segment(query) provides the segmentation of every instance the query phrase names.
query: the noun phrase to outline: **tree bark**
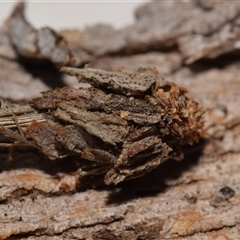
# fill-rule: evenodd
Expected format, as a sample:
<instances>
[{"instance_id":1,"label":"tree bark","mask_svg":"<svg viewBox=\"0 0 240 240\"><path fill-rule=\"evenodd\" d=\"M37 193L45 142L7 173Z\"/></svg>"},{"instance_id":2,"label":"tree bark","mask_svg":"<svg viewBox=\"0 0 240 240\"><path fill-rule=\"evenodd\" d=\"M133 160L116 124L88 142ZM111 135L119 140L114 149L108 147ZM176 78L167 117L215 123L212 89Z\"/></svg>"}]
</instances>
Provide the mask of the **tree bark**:
<instances>
[{"instance_id":1,"label":"tree bark","mask_svg":"<svg viewBox=\"0 0 240 240\"><path fill-rule=\"evenodd\" d=\"M114 71L122 68L135 70L139 67L149 67L149 57L152 67L156 66L161 73L158 56L162 56L167 60L162 62L166 79L188 89L188 97L198 102L207 110L205 114L205 126L208 136L197 144L184 149L185 157L182 161L168 160L152 171L139 178L123 182L115 186L106 186L103 181L103 176L83 176L79 179L79 159L72 156L54 161L50 160L38 150L21 145L9 149L0 145L0 239L125 239L174 239L178 240L239 239L240 215L240 173L240 93L240 68L237 45L239 21L239 4L235 1L224 1L208 4L204 1L168 2L150 3L136 10L136 23L128 28L117 31L104 27L105 34L100 35L99 39L90 37L103 32L90 29L82 32L62 31L62 36L68 43L63 47L67 53L73 52L79 66L87 60L92 66ZM1 102L1 110L5 101L23 103L37 96L40 91L64 85L76 85L73 79L59 73L56 69L59 63L38 51L36 55L25 55L16 41L12 41L11 29L6 25L0 32L0 96L5 100ZM56 78L58 82L54 83L48 80ZM230 9L220 14L226 7ZM84 36L80 42L79 35ZM67 65L74 64L70 60ZM41 75L34 75L38 71ZM108 32L110 37L106 40Z\"/></svg>"}]
</instances>

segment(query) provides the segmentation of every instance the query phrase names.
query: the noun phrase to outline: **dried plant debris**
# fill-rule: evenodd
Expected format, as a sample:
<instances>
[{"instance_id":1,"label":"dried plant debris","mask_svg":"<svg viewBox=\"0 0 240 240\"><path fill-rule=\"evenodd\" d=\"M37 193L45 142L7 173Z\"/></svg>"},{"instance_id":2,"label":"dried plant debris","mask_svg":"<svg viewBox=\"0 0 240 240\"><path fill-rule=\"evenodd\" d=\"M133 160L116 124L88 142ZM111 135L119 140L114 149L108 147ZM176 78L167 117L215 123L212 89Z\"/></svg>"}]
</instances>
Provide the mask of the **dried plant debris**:
<instances>
[{"instance_id":1,"label":"dried plant debris","mask_svg":"<svg viewBox=\"0 0 240 240\"><path fill-rule=\"evenodd\" d=\"M106 184L116 184L126 179L138 177L153 169L168 159L182 160L183 156L181 145L197 142L203 133L203 123L202 119L203 111L199 105L185 96L186 90L164 80L157 70L149 68L136 71L109 72L102 70L88 68L84 69L68 68L64 67L62 71L68 74L77 76L80 82L89 82L92 87L75 89L68 87L61 88L51 91L43 92L42 97L31 100L31 105L39 114L41 121L36 117L32 117L32 123L22 130L25 134L20 134L21 123L23 116L17 116L17 111L12 110L13 116L11 124L15 123L18 127L15 131L5 123L7 119L3 120L1 132L19 142L27 143L36 146L51 159L61 158L70 155L78 155L82 158L96 163L106 172L105 179Z\"/></svg>"},{"instance_id":2,"label":"dried plant debris","mask_svg":"<svg viewBox=\"0 0 240 240\"><path fill-rule=\"evenodd\" d=\"M189 89L188 96L201 104L204 108L208 110L205 115L205 127L210 137L203 150L203 155L213 155L217 156L232 152L239 152L240 146L240 137L239 133L240 125L240 111L239 107L240 97L239 93L240 83L239 68L240 70L240 63L237 61L222 68L205 68L199 67L202 71L195 72L186 67L172 75L171 78L175 83Z\"/></svg>"},{"instance_id":3,"label":"dried plant debris","mask_svg":"<svg viewBox=\"0 0 240 240\"><path fill-rule=\"evenodd\" d=\"M17 51L18 54L22 57L39 60L49 60L58 65L70 65L74 61L68 48L67 42L58 34L53 30L48 27L40 28L42 29L37 30L31 26L25 18L24 13L24 3L20 1L17 5L9 18L6 22L10 39L11 42Z\"/></svg>"},{"instance_id":4,"label":"dried plant debris","mask_svg":"<svg viewBox=\"0 0 240 240\"><path fill-rule=\"evenodd\" d=\"M115 29L111 26L103 24L85 28L83 31L73 30L62 31L61 34L67 39L71 47L71 42L75 43L75 49L81 49L94 56L102 56L116 54L120 54L139 53L146 52L150 50L161 49L165 49L171 47L176 46L178 37L183 35L188 31L188 27L185 27L186 23L196 15L203 12L201 8L196 7L195 3L191 2L183 3L180 1L171 3L163 1L146 4L138 9L136 10L136 20L134 24L119 30Z\"/></svg>"},{"instance_id":5,"label":"dried plant debris","mask_svg":"<svg viewBox=\"0 0 240 240\"><path fill-rule=\"evenodd\" d=\"M136 10L136 20L134 24L123 29L117 30L110 26L106 25L98 25L86 28L82 31L76 30L63 30L59 34L48 27L42 28L38 30L32 27L26 20L24 16L24 3L19 3L7 21L7 29L10 41L14 46L18 53L23 57L33 59L50 60L58 66L79 66L85 63L91 62L100 57L115 54L128 55L131 53L140 53L155 50L177 50L177 46L188 64L205 57L215 57L225 53L234 52L238 51L239 47L239 19L240 5L238 1L223 1L212 4L205 4L205 1L187 1L170 2L162 1L146 4Z\"/></svg>"},{"instance_id":6,"label":"dried plant debris","mask_svg":"<svg viewBox=\"0 0 240 240\"><path fill-rule=\"evenodd\" d=\"M84 30L80 39L81 47L88 52L93 52L97 55L105 55L109 53L130 52L140 52L155 49L164 49L169 47L178 45L188 64L203 57L213 57L228 52L235 51L238 47L239 26L238 19L240 6L239 2L233 1L218 2L207 9L203 7L203 3L200 1L197 3L193 1L185 2L180 1L176 2L164 2L148 3L136 10L136 21L133 25L119 31L114 30L108 26L94 27Z\"/></svg>"},{"instance_id":7,"label":"dried plant debris","mask_svg":"<svg viewBox=\"0 0 240 240\"><path fill-rule=\"evenodd\" d=\"M21 143L29 145L29 142L26 140L23 132L25 127L29 125L32 121L36 121L40 122L45 120L42 114L37 113L34 109L29 106L12 105L6 104L4 104L3 100L2 102L0 110L0 119L1 117L0 124L1 131L0 140L2 145L4 146L4 139L6 139L6 135L10 136L7 140L11 146L11 144L14 139ZM16 134L13 130L12 132L11 128L14 128L17 127L19 134ZM37 146L33 144L34 145L30 144L30 146L32 146L37 147Z\"/></svg>"},{"instance_id":8,"label":"dried plant debris","mask_svg":"<svg viewBox=\"0 0 240 240\"><path fill-rule=\"evenodd\" d=\"M121 30L115 30L109 26L98 26L85 29L79 37L79 47L98 56L116 53L137 53L146 52L152 50L165 50L177 46L188 64L202 58L212 58L225 53L233 52L237 52L239 48L239 19L240 5L238 1L222 1L214 3L207 7L204 1L179 1L175 2L161 1L146 4L136 10L136 20L134 24Z\"/></svg>"}]
</instances>

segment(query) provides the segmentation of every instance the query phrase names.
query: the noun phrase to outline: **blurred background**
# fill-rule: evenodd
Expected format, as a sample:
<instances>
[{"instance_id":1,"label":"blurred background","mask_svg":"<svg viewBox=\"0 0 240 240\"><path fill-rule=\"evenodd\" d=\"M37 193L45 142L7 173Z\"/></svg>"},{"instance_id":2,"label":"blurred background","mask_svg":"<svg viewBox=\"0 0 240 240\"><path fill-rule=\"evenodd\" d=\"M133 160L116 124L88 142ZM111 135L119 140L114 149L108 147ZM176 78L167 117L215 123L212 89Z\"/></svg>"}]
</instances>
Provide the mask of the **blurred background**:
<instances>
[{"instance_id":1,"label":"blurred background","mask_svg":"<svg viewBox=\"0 0 240 240\"><path fill-rule=\"evenodd\" d=\"M134 21L134 10L139 6L149 1L146 0L140 1L60 1L53 1L41 1L31 0L26 2L26 16L30 23L35 27L40 28L38 27L48 26L53 28L57 30L65 28L83 28L86 26L93 25L97 23L105 23L113 25L116 28L121 28L130 24ZM8 17L17 1L0 1L0 21L1 23Z\"/></svg>"}]
</instances>

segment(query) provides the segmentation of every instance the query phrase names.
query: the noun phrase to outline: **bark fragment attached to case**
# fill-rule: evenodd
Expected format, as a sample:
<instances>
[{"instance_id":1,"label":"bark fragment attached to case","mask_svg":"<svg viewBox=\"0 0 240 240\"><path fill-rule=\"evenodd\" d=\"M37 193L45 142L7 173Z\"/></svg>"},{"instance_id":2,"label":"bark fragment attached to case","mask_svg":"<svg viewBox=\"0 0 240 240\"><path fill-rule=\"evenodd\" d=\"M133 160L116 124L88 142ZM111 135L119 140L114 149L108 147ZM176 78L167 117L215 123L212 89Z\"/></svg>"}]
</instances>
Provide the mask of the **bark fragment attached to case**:
<instances>
[{"instance_id":1,"label":"bark fragment attached to case","mask_svg":"<svg viewBox=\"0 0 240 240\"><path fill-rule=\"evenodd\" d=\"M47 121L43 123L31 123L26 130L26 135L38 144L44 153L53 159L72 154L78 154L81 158L102 164L106 169L105 183L110 184L116 184L123 180L140 176L151 170L169 158L181 159L183 157L180 146L198 141L203 131L202 110L197 103L187 98L185 94L186 90L164 80L156 69L140 69L136 71L109 72L96 69L86 69L62 68L63 72L77 76L80 81L89 82L93 87L77 89L66 87L52 91L43 92L43 97L31 100L32 106L38 111L44 112Z\"/></svg>"}]
</instances>

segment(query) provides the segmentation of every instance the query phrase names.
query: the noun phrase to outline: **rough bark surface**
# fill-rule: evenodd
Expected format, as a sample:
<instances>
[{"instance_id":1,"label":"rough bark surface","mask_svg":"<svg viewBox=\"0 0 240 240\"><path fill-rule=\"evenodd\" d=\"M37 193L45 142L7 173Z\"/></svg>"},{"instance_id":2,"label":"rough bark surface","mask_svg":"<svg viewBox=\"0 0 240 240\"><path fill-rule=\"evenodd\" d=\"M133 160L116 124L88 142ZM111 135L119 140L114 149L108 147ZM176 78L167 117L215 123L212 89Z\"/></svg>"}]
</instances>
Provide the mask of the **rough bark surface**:
<instances>
[{"instance_id":1,"label":"rough bark surface","mask_svg":"<svg viewBox=\"0 0 240 240\"><path fill-rule=\"evenodd\" d=\"M77 157L72 156L52 161L38 151L28 147L20 145L7 149L1 146L0 157L0 239L32 239L36 240L51 239L174 239L178 240L239 239L240 215L240 111L239 104L240 100L239 24L239 1L165 1L146 4L135 11L136 19L135 24L124 29L115 31L111 26L96 26L80 31L66 30L61 32L66 48L76 60L74 64L80 66L88 61L91 66L113 71L121 69L135 70L139 67L156 67L161 73L161 67L168 80L188 89L188 97L200 103L207 111L205 115L205 127L209 137L196 145L184 148L185 158L181 161L168 160L149 173L139 178L123 182L114 187L104 185L103 176L83 175L79 178L79 167L82 163ZM73 78L66 77L57 71L58 64L51 59L43 59L42 54L27 56L13 45L12 31L7 23L0 31L0 95L4 100L15 101L25 101L37 96L40 91L65 85L63 79L71 86L74 82ZM1 109L5 107L4 101L0 101ZM34 88L36 83L44 87ZM34 114L33 109L27 114Z\"/></svg>"}]
</instances>

